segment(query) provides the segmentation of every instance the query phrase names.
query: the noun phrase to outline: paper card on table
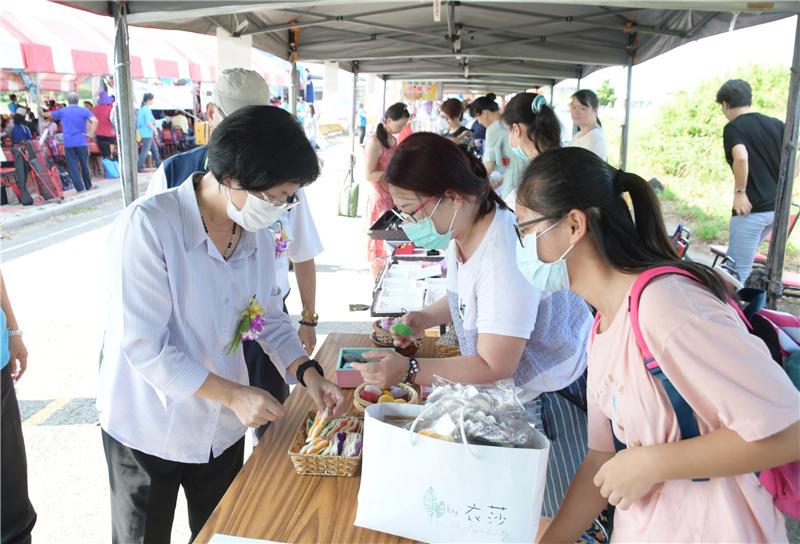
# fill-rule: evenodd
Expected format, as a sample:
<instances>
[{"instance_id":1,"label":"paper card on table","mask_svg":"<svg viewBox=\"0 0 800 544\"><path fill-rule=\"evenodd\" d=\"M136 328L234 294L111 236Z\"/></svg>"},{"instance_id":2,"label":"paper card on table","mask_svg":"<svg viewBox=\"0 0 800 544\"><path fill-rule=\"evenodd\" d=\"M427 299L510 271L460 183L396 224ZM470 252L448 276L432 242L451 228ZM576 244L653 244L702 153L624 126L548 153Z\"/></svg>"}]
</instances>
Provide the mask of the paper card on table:
<instances>
[{"instance_id":1,"label":"paper card on table","mask_svg":"<svg viewBox=\"0 0 800 544\"><path fill-rule=\"evenodd\" d=\"M436 263L429 266L426 266L417 271L416 278L420 280L422 279L429 278L442 275L441 263Z\"/></svg>"},{"instance_id":2,"label":"paper card on table","mask_svg":"<svg viewBox=\"0 0 800 544\"><path fill-rule=\"evenodd\" d=\"M215 533L209 541L209 544L283 544L276 541L234 536Z\"/></svg>"}]
</instances>

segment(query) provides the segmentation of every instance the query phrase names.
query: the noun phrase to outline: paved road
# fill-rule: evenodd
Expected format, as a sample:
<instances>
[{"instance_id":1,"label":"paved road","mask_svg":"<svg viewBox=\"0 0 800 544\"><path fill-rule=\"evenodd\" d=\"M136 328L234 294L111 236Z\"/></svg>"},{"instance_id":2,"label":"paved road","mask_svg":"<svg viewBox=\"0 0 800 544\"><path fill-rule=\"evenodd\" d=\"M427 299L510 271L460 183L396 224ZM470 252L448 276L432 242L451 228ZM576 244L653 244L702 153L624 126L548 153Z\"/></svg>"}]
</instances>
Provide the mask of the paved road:
<instances>
[{"instance_id":1,"label":"paved road","mask_svg":"<svg viewBox=\"0 0 800 544\"><path fill-rule=\"evenodd\" d=\"M121 202L108 202L93 208L82 209L40 224L9 232L0 249L3 272L30 354L28 371L17 386L28 456L30 496L40 516L33 534L35 541L51 543L97 543L110 541L110 522L108 485L95 405L98 356L102 340L105 311L105 245L111 223L122 208ZM330 331L369 331L368 313L349 313L348 304L370 302L371 282L365 264L364 220L336 217L339 185L347 168L347 145L337 145L322 154L326 162L323 177L306 190L326 251L318 260L318 311L321 315L320 340ZM180 497L173 533L173 542L185 543L189 537L185 505ZM294 292L287 302L291 313L299 313L299 299Z\"/></svg>"}]
</instances>

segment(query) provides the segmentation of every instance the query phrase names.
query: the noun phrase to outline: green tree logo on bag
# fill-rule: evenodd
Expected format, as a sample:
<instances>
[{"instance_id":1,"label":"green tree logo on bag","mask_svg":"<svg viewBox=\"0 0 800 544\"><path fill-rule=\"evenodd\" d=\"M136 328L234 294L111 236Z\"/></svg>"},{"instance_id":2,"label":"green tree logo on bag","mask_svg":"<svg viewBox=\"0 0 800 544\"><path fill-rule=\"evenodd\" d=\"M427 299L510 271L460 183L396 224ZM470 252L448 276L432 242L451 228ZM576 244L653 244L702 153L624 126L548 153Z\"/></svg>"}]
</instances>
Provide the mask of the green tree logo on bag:
<instances>
[{"instance_id":1,"label":"green tree logo on bag","mask_svg":"<svg viewBox=\"0 0 800 544\"><path fill-rule=\"evenodd\" d=\"M444 501L438 500L432 487L429 487L426 492L423 499L423 504L427 514L431 519L443 517L446 512L446 506Z\"/></svg>"}]
</instances>

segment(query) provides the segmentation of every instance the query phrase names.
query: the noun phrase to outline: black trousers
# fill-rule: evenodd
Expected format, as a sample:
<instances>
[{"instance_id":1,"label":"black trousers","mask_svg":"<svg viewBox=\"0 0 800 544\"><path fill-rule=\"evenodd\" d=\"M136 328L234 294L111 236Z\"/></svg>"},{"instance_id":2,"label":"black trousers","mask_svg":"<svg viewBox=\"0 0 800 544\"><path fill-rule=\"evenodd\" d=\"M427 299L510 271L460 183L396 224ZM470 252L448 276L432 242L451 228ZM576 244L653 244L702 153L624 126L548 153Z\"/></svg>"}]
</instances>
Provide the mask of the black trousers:
<instances>
[{"instance_id":1,"label":"black trousers","mask_svg":"<svg viewBox=\"0 0 800 544\"><path fill-rule=\"evenodd\" d=\"M183 487L188 505L189 524L192 534L190 542L194 540L243 465L244 437L226 450L221 455L202 464L184 463L166 460L129 448L102 431L102 438L108 469L111 493L112 523L112 540L113 544L146 543L169 543L179 487Z\"/></svg>"},{"instance_id":2,"label":"black trousers","mask_svg":"<svg viewBox=\"0 0 800 544\"><path fill-rule=\"evenodd\" d=\"M249 378L250 385L261 388L269 393L281 403L285 402L289 395L289 387L275 367L270 358L256 341L244 341L242 345ZM269 422L255 429L256 439L260 441L269 426ZM288 309L284 303L289 293L285 293L283 311L288 315Z\"/></svg>"},{"instance_id":3,"label":"black trousers","mask_svg":"<svg viewBox=\"0 0 800 544\"><path fill-rule=\"evenodd\" d=\"M11 375L7 364L0 373L1 390L0 407L0 494L0 542L6 544L27 543L31 542L31 533L37 518L28 496L27 473L27 462L19 409Z\"/></svg>"},{"instance_id":4,"label":"black trousers","mask_svg":"<svg viewBox=\"0 0 800 544\"><path fill-rule=\"evenodd\" d=\"M282 404L288 398L289 392L289 387L275 367L268 356L256 341L245 341L243 344L243 350L249 377L250 385L261 388L269 393ZM255 429L256 438L260 440L270 424L268 423Z\"/></svg>"},{"instance_id":5,"label":"black trousers","mask_svg":"<svg viewBox=\"0 0 800 544\"><path fill-rule=\"evenodd\" d=\"M113 159L112 158L111 146L117 144L116 137L112 136L104 136L96 135L95 137L103 158Z\"/></svg>"}]
</instances>

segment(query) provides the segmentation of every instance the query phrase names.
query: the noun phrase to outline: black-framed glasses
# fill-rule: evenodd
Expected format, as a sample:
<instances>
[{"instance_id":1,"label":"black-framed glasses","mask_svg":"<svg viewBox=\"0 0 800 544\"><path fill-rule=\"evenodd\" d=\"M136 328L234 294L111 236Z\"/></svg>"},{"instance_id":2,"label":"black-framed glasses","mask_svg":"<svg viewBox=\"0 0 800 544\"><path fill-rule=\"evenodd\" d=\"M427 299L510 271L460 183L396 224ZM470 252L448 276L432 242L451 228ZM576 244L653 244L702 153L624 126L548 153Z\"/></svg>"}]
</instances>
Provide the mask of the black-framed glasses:
<instances>
[{"instance_id":1,"label":"black-framed glasses","mask_svg":"<svg viewBox=\"0 0 800 544\"><path fill-rule=\"evenodd\" d=\"M557 216L543 216L538 218L521 223L515 223L514 226L516 235L521 246L524 247L523 236L523 230L531 226L547 220L554 220L559 219L564 216L559 217Z\"/></svg>"}]
</instances>

